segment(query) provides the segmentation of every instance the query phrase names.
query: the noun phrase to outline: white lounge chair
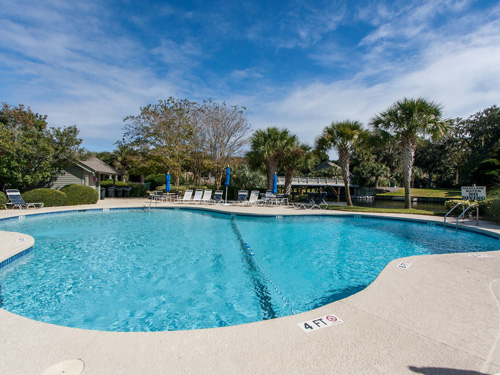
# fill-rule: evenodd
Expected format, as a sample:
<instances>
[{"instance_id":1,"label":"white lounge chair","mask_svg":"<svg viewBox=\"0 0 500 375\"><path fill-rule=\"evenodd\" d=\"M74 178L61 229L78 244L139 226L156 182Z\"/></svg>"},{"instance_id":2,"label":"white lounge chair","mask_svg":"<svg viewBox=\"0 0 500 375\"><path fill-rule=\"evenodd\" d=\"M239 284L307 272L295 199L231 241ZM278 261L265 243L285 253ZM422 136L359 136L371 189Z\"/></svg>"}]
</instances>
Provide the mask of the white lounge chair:
<instances>
[{"instance_id":1,"label":"white lounge chair","mask_svg":"<svg viewBox=\"0 0 500 375\"><path fill-rule=\"evenodd\" d=\"M210 203L212 194L212 190L210 189L205 189L203 195L202 200L201 198L201 203L205 203L206 204Z\"/></svg>"},{"instance_id":2,"label":"white lounge chair","mask_svg":"<svg viewBox=\"0 0 500 375\"><path fill-rule=\"evenodd\" d=\"M192 193L193 195L193 190L190 189L186 190L182 198L178 200L183 203L191 201Z\"/></svg>"},{"instance_id":3,"label":"white lounge chair","mask_svg":"<svg viewBox=\"0 0 500 375\"><path fill-rule=\"evenodd\" d=\"M259 194L260 194L258 190L255 190L251 191L249 199L247 203L249 205L254 205L259 204Z\"/></svg>"},{"instance_id":4,"label":"white lounge chair","mask_svg":"<svg viewBox=\"0 0 500 375\"><path fill-rule=\"evenodd\" d=\"M196 203L200 203L203 195L203 189L196 189L195 193L192 199L191 198L191 202Z\"/></svg>"}]
</instances>

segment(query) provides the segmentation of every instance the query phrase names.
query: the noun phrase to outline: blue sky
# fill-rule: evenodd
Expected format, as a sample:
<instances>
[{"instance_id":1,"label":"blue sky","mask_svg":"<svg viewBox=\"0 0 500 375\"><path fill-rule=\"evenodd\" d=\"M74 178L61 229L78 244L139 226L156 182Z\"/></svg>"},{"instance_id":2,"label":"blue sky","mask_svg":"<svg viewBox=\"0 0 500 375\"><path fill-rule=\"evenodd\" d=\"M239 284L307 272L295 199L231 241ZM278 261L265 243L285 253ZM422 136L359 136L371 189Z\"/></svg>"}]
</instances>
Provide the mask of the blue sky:
<instances>
[{"instance_id":1,"label":"blue sky","mask_svg":"<svg viewBox=\"0 0 500 375\"><path fill-rule=\"evenodd\" d=\"M123 133L123 118L140 113L140 107L171 96L198 101L208 98L248 108L248 120L254 129L275 126L288 128L309 144L333 121L348 119L367 123L377 113L384 110L399 98L423 96L443 104L446 117L466 117L500 102L500 2L487 0L353 1L134 1L0 0L0 102L29 105L36 113L47 114L50 126L77 125L86 148L93 151L113 150Z\"/></svg>"}]
</instances>

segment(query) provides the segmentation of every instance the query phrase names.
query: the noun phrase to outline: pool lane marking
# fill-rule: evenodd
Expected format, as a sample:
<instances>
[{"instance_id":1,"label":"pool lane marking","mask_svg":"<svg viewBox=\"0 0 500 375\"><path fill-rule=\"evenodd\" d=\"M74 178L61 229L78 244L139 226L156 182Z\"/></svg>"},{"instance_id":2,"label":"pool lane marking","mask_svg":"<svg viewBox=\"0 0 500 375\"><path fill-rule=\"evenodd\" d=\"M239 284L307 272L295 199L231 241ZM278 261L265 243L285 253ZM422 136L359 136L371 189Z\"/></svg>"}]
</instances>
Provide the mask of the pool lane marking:
<instances>
[{"instance_id":1,"label":"pool lane marking","mask_svg":"<svg viewBox=\"0 0 500 375\"><path fill-rule=\"evenodd\" d=\"M248 242L246 241L238 224L235 216L232 216L233 227L235 228L239 237L241 243L247 252L248 255L252 258L259 268L278 294L282 299L285 304L289 309L294 316L296 314L291 306L283 295L272 280L265 271L256 258L254 253L251 248Z\"/></svg>"}]
</instances>

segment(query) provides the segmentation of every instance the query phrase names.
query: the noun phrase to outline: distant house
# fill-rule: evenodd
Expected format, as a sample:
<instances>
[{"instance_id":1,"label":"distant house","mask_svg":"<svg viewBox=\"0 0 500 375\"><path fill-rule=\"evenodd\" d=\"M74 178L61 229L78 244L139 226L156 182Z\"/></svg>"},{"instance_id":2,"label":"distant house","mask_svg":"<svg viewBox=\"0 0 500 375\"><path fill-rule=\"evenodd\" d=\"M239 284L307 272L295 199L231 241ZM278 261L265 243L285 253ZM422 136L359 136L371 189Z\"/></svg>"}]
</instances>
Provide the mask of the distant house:
<instances>
[{"instance_id":1,"label":"distant house","mask_svg":"<svg viewBox=\"0 0 500 375\"><path fill-rule=\"evenodd\" d=\"M101 176L110 176L111 179L122 174L96 157L92 157L86 160L80 161L76 164L65 169L61 175L52 183L51 188L55 189L59 189L66 185L75 184L89 186L97 189L100 196L100 192L99 185L100 187Z\"/></svg>"}]
</instances>

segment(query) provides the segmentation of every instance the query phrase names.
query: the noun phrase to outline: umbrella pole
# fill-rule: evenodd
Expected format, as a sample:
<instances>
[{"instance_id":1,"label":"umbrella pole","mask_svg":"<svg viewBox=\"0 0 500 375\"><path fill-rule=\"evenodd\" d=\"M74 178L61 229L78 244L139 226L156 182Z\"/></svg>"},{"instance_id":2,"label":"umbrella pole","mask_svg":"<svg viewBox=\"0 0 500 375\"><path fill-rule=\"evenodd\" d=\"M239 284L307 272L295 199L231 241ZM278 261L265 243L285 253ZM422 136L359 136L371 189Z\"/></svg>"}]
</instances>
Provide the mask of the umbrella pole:
<instances>
[{"instance_id":1,"label":"umbrella pole","mask_svg":"<svg viewBox=\"0 0 500 375\"><path fill-rule=\"evenodd\" d=\"M226 186L226 191L225 200L226 205L227 203L227 196L228 186Z\"/></svg>"}]
</instances>

